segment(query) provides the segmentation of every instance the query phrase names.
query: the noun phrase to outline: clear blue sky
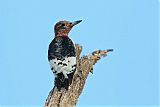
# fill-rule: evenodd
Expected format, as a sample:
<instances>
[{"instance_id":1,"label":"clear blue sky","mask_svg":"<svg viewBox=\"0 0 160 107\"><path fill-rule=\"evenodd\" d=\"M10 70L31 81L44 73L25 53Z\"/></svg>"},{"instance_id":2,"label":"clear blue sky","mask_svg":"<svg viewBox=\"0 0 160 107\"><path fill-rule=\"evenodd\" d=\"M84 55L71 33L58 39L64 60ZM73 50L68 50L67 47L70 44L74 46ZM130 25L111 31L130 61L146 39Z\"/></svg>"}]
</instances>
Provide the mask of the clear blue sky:
<instances>
[{"instance_id":1,"label":"clear blue sky","mask_svg":"<svg viewBox=\"0 0 160 107\"><path fill-rule=\"evenodd\" d=\"M43 106L47 96L53 85L54 77L50 69L47 58L48 45L54 37L53 32L53 25L60 20L66 20L73 21L83 19L82 23L74 27L69 36L77 43L81 44L84 49L82 53L83 55L91 52L96 49L104 49L113 48L114 52L105 57L94 66L94 75L90 74L82 94L77 104L79 107L84 106L88 107L94 105L96 106L101 105L105 107L120 106L148 106L158 106L159 85L158 84L158 15L158 1L154 0L78 0L80 1L72 0L5 0L0 0L0 47L1 51L0 56L0 104L2 107L9 106L19 107L26 106Z\"/></svg>"}]
</instances>

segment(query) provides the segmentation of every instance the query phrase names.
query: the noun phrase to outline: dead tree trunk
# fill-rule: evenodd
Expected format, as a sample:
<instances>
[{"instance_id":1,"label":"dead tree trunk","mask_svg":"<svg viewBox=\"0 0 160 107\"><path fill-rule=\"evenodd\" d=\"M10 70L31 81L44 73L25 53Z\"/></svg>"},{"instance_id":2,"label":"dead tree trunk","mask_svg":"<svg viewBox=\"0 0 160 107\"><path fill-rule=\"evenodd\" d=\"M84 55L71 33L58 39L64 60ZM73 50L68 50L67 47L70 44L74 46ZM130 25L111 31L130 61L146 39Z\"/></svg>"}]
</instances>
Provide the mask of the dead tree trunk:
<instances>
[{"instance_id":1,"label":"dead tree trunk","mask_svg":"<svg viewBox=\"0 0 160 107\"><path fill-rule=\"evenodd\" d=\"M113 49L103 50L97 50L86 56L84 56L80 58L80 54L82 50L82 47L80 45L76 44L77 63L77 73L74 75L72 83L69 87L68 91L64 90L66 89L62 89L59 92L57 88L53 88L50 92L46 100L45 105L44 107L75 107L79 97L84 87L86 79L87 79L89 72L92 72L93 68L93 65L102 57L106 56L107 54L107 52L113 51Z\"/></svg>"}]
</instances>

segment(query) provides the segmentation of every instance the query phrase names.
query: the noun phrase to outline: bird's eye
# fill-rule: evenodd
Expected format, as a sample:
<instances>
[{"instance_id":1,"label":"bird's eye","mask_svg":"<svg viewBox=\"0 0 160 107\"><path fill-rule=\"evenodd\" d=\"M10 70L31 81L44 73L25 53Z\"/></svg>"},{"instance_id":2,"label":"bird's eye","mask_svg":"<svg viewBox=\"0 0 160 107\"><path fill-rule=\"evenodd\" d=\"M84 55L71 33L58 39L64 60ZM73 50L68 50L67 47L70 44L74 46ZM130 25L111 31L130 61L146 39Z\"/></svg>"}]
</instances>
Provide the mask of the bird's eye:
<instances>
[{"instance_id":1,"label":"bird's eye","mask_svg":"<svg viewBox=\"0 0 160 107\"><path fill-rule=\"evenodd\" d=\"M63 26L65 26L65 24L60 25Z\"/></svg>"}]
</instances>

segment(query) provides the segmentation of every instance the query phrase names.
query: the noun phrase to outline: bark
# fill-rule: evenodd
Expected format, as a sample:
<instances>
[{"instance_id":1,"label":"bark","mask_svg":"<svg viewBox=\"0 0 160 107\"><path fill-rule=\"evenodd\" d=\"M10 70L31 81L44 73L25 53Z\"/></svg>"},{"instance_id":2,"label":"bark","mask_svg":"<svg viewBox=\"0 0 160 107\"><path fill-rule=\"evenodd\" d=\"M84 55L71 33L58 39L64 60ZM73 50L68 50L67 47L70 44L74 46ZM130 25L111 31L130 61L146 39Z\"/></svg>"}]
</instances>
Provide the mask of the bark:
<instances>
[{"instance_id":1,"label":"bark","mask_svg":"<svg viewBox=\"0 0 160 107\"><path fill-rule=\"evenodd\" d=\"M89 72L93 72L93 66L98 60L107 55L107 53L113 51L113 49L103 50L97 50L86 56L82 56L80 59L80 54L82 50L82 46L81 46L77 44L76 45L77 63L77 70L73 78L72 84L69 87L68 91L64 90L66 89L61 89L61 91L58 91L58 89L54 87L50 92L46 100L45 105L44 107L75 107L78 100L78 98L82 92L83 89L87 78L89 73Z\"/></svg>"}]
</instances>

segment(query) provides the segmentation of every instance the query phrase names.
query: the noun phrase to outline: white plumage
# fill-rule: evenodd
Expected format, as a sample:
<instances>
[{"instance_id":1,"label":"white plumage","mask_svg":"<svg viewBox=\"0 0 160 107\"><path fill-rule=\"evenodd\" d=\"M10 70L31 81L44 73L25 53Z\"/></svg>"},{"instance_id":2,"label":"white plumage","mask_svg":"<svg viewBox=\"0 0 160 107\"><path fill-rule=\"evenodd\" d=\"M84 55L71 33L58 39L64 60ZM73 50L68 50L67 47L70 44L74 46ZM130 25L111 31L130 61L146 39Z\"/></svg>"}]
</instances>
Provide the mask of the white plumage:
<instances>
[{"instance_id":1,"label":"white plumage","mask_svg":"<svg viewBox=\"0 0 160 107\"><path fill-rule=\"evenodd\" d=\"M62 60L60 60L56 58L49 61L50 62L50 66L52 70L56 77L56 73L57 74L62 72L63 73L65 78L68 78L67 74L69 74L75 71L76 67L76 57L66 57Z\"/></svg>"}]
</instances>

